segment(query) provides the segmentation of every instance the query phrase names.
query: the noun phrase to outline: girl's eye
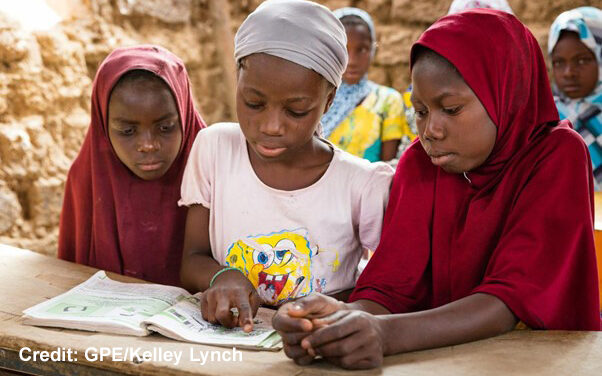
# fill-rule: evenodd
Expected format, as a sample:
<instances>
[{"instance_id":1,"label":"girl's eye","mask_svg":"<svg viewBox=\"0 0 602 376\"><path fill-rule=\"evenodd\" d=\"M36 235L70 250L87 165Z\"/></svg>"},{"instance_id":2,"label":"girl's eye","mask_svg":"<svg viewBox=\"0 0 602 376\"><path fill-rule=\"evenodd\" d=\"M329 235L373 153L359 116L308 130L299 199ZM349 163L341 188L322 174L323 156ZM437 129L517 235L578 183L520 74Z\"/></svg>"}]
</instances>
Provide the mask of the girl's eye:
<instances>
[{"instance_id":1,"label":"girl's eye","mask_svg":"<svg viewBox=\"0 0 602 376\"><path fill-rule=\"evenodd\" d=\"M130 128L124 128L119 130L120 133L125 136L129 136L134 134L134 128L132 127Z\"/></svg>"},{"instance_id":2,"label":"girl's eye","mask_svg":"<svg viewBox=\"0 0 602 376\"><path fill-rule=\"evenodd\" d=\"M577 62L578 64L579 65L584 65L588 64L591 60L590 58L580 58L580 60L579 58Z\"/></svg>"},{"instance_id":3,"label":"girl's eye","mask_svg":"<svg viewBox=\"0 0 602 376\"><path fill-rule=\"evenodd\" d=\"M256 109L254 110L260 109L263 105L259 103L254 103L244 102L246 106L252 109Z\"/></svg>"},{"instance_id":4,"label":"girl's eye","mask_svg":"<svg viewBox=\"0 0 602 376\"><path fill-rule=\"evenodd\" d=\"M167 124L161 125L159 129L160 129L161 132L166 133L170 132L174 129L176 125L172 123L173 124Z\"/></svg>"},{"instance_id":5,"label":"girl's eye","mask_svg":"<svg viewBox=\"0 0 602 376\"><path fill-rule=\"evenodd\" d=\"M458 107L446 108L443 109L444 113L448 114L449 115L454 115L458 113L461 107L462 106L456 106Z\"/></svg>"},{"instance_id":6,"label":"girl's eye","mask_svg":"<svg viewBox=\"0 0 602 376\"><path fill-rule=\"evenodd\" d=\"M428 113L429 112L425 110L421 110L415 109L415 113L418 118L420 118L425 117Z\"/></svg>"},{"instance_id":7,"label":"girl's eye","mask_svg":"<svg viewBox=\"0 0 602 376\"><path fill-rule=\"evenodd\" d=\"M559 60L552 62L552 66L555 68L560 68L565 64L561 61L557 61Z\"/></svg>"},{"instance_id":8,"label":"girl's eye","mask_svg":"<svg viewBox=\"0 0 602 376\"><path fill-rule=\"evenodd\" d=\"M302 112L298 112L290 110L287 110L290 115L294 117L300 118L306 116L309 112L310 111Z\"/></svg>"}]
</instances>

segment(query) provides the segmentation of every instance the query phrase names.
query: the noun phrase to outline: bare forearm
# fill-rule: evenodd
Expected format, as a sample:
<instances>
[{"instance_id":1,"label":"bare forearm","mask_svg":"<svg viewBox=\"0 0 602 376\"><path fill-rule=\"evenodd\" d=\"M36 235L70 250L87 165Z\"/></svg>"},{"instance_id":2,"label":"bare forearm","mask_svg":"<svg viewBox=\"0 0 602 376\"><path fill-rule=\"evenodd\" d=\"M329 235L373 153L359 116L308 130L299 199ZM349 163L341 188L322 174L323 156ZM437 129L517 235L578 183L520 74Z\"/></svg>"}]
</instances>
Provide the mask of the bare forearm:
<instances>
[{"instance_id":1,"label":"bare forearm","mask_svg":"<svg viewBox=\"0 0 602 376\"><path fill-rule=\"evenodd\" d=\"M512 330L516 324L517 319L507 306L499 298L486 294L475 294L437 308L419 312L402 314L378 316L381 321L385 338L385 355L458 344L491 337Z\"/></svg>"},{"instance_id":2,"label":"bare forearm","mask_svg":"<svg viewBox=\"0 0 602 376\"><path fill-rule=\"evenodd\" d=\"M212 278L216 272L223 268L223 266L219 265L212 257L196 254L185 256L182 262L180 273L180 277L183 287L192 292L203 291L207 289Z\"/></svg>"},{"instance_id":3,"label":"bare forearm","mask_svg":"<svg viewBox=\"0 0 602 376\"><path fill-rule=\"evenodd\" d=\"M381 150L381 160L384 161L388 161L396 157L398 149L400 142L400 140L389 140L391 141L386 141L382 143Z\"/></svg>"},{"instance_id":4,"label":"bare forearm","mask_svg":"<svg viewBox=\"0 0 602 376\"><path fill-rule=\"evenodd\" d=\"M344 308L351 310L358 310L370 313L374 315L387 315L391 313L388 309L381 305L377 303L370 300L358 300L351 303L346 303Z\"/></svg>"},{"instance_id":5,"label":"bare forearm","mask_svg":"<svg viewBox=\"0 0 602 376\"><path fill-rule=\"evenodd\" d=\"M349 290L344 290L337 293L335 293L331 295L328 295L340 301L346 302L351 294L353 290L354 289L347 289Z\"/></svg>"}]
</instances>

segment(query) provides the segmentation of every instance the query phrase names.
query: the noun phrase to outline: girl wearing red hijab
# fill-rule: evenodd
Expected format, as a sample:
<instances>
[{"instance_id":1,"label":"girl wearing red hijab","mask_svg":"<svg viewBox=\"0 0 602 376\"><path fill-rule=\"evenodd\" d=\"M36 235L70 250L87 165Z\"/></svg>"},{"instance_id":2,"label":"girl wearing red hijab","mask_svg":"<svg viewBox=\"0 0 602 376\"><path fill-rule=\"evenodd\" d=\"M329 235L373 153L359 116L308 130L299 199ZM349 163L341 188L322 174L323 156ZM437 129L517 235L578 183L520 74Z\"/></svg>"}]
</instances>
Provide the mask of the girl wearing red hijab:
<instances>
[{"instance_id":1,"label":"girl wearing red hijab","mask_svg":"<svg viewBox=\"0 0 602 376\"><path fill-rule=\"evenodd\" d=\"M456 344L493 336L513 329L519 321L534 329L600 330L600 322L593 231L592 170L586 146L567 121L559 122L539 45L529 30L510 14L489 10L473 10L443 17L422 34L411 50L413 93L420 142L414 142L399 162L384 220L381 241L347 304L316 294L281 307L272 323L284 338L286 354L300 364L309 363L317 354L345 368L369 368L381 365L384 355Z\"/></svg>"},{"instance_id":2,"label":"girl wearing red hijab","mask_svg":"<svg viewBox=\"0 0 602 376\"><path fill-rule=\"evenodd\" d=\"M197 133L205 125L194 107L188 76L182 61L172 53L158 46L144 45L117 49L110 54L100 66L93 84L91 111L91 123L82 147L68 174L59 232L59 258L159 283L179 285L179 271L187 209L177 206L183 172L190 149Z\"/></svg>"}]
</instances>

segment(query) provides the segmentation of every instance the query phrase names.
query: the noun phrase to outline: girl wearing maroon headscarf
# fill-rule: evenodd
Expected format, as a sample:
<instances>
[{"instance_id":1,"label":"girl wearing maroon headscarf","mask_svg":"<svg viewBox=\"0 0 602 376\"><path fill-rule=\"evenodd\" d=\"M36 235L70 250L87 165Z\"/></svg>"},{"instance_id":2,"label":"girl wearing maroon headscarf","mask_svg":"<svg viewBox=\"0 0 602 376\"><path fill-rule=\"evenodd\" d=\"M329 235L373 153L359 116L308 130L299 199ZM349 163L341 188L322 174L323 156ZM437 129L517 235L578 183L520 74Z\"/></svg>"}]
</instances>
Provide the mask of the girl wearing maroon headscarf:
<instances>
[{"instance_id":1,"label":"girl wearing maroon headscarf","mask_svg":"<svg viewBox=\"0 0 602 376\"><path fill-rule=\"evenodd\" d=\"M600 323L593 232L592 170L586 146L567 121L559 122L539 45L529 30L510 14L489 10L474 10L444 17L428 29L414 45L411 52L413 90L412 101L416 111L420 142L414 142L399 162L385 217L381 241L347 304L316 294L281 307L272 323L284 338L286 354L300 364L309 363L317 354L345 368L369 368L381 365L384 355L461 343L493 336L513 329L519 321L535 329L600 330Z\"/></svg>"},{"instance_id":2,"label":"girl wearing maroon headscarf","mask_svg":"<svg viewBox=\"0 0 602 376\"><path fill-rule=\"evenodd\" d=\"M182 60L161 47L147 45L115 49L100 66L93 84L90 126L81 150L69 171L60 223L58 258L159 283L179 285L179 272L187 208L178 207L181 181L187 158L197 132L205 125L194 107L188 76Z\"/></svg>"}]
</instances>

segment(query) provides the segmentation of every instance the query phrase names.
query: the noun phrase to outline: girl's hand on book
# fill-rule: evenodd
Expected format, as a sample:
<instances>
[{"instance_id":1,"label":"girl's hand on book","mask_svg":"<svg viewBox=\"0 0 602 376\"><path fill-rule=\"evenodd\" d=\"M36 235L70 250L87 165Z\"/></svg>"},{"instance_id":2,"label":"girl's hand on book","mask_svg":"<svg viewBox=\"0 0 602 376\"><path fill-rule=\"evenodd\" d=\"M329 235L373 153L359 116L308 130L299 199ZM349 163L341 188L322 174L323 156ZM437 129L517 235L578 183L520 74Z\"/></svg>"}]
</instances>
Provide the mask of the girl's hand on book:
<instances>
[{"instance_id":1,"label":"girl's hand on book","mask_svg":"<svg viewBox=\"0 0 602 376\"><path fill-rule=\"evenodd\" d=\"M308 364L312 361L316 354L311 347L302 347L301 344L303 339L322 325L318 320L341 310L345 309L345 304L333 298L317 293L315 293L294 302L284 304L276 313L272 321L274 329L278 331L282 338L286 355L291 358L298 364L303 365Z\"/></svg>"},{"instance_id":2,"label":"girl's hand on book","mask_svg":"<svg viewBox=\"0 0 602 376\"><path fill-rule=\"evenodd\" d=\"M251 332L253 329L253 318L256 314L260 304L260 299L254 287L248 279L241 272L234 270L223 272L216 278L213 285L202 294L201 303L202 318L212 323L218 323L228 328L232 328L236 326L242 327L245 332ZM238 314L233 312L232 308L236 308Z\"/></svg>"}]
</instances>

